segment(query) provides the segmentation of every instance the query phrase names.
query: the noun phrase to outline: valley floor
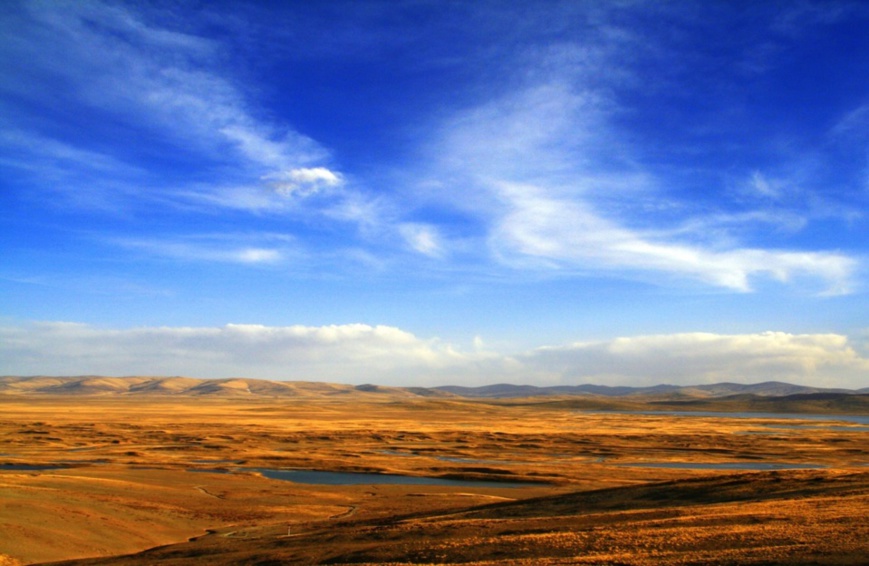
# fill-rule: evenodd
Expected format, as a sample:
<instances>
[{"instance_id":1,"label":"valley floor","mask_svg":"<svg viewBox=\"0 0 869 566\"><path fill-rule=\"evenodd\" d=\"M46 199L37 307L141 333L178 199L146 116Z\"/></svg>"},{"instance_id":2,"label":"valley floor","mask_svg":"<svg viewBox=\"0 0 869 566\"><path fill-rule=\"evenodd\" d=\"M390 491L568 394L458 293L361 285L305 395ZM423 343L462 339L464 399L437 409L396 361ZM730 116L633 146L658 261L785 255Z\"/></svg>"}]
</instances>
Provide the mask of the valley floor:
<instances>
[{"instance_id":1,"label":"valley floor","mask_svg":"<svg viewBox=\"0 0 869 566\"><path fill-rule=\"evenodd\" d=\"M0 396L0 565L62 562L66 564L566 564L862 564L869 562L869 430L854 422L593 412L578 410L563 400L514 400L418 399L362 393L294 399L189 398L166 396ZM305 484L264 477L263 469L307 469L507 482L458 486L382 484L334 485Z\"/></svg>"}]
</instances>

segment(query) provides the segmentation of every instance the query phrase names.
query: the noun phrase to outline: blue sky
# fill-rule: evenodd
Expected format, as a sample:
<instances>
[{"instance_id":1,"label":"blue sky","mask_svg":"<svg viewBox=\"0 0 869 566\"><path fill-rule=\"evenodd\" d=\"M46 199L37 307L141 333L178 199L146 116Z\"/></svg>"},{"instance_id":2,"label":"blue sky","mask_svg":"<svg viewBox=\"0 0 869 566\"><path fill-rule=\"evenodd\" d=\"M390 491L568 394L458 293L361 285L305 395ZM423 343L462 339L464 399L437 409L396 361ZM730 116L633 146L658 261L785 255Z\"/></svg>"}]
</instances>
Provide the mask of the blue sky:
<instances>
[{"instance_id":1,"label":"blue sky","mask_svg":"<svg viewBox=\"0 0 869 566\"><path fill-rule=\"evenodd\" d=\"M0 373L231 376L407 384L522 382L631 384L782 380L840 387L869 387L869 308L866 294L869 186L869 10L862 2L534 2L321 2L7 2L0 21Z\"/></svg>"}]
</instances>

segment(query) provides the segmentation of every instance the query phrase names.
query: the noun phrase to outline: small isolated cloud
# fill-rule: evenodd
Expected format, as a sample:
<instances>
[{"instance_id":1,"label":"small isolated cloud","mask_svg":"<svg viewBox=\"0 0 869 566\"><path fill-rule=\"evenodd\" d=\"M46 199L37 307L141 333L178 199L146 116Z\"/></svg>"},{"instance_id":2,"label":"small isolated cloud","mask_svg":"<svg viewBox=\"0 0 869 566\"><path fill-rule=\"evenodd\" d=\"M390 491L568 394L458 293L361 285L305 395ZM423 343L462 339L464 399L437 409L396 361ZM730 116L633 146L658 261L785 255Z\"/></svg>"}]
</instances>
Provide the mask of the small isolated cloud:
<instances>
[{"instance_id":1,"label":"small isolated cloud","mask_svg":"<svg viewBox=\"0 0 869 566\"><path fill-rule=\"evenodd\" d=\"M273 264L282 261L285 257L285 252L279 248L250 245L227 238L191 238L179 240L142 240L126 239L114 241L115 244L127 248L144 252L150 255L185 261L222 262L246 264Z\"/></svg>"},{"instance_id":2,"label":"small isolated cloud","mask_svg":"<svg viewBox=\"0 0 869 566\"><path fill-rule=\"evenodd\" d=\"M867 131L869 131L869 103L864 103L845 115L831 130L833 137L851 141L864 142L867 140Z\"/></svg>"},{"instance_id":3,"label":"small isolated cloud","mask_svg":"<svg viewBox=\"0 0 869 566\"><path fill-rule=\"evenodd\" d=\"M314 168L299 168L266 175L262 177L275 192L283 196L299 195L306 196L319 192L324 189L340 186L343 182L341 175L323 167Z\"/></svg>"},{"instance_id":4,"label":"small isolated cloud","mask_svg":"<svg viewBox=\"0 0 869 566\"><path fill-rule=\"evenodd\" d=\"M273 263L278 261L283 257L279 251L272 249L249 248L236 250L229 253L227 257L243 263Z\"/></svg>"},{"instance_id":5,"label":"small isolated cloud","mask_svg":"<svg viewBox=\"0 0 869 566\"><path fill-rule=\"evenodd\" d=\"M731 335L696 333L626 337L608 341L580 343L556 347L543 347L519 359L537 373L562 382L638 385L650 385L662 383L681 384L696 384L720 382L750 383L777 380L807 385L857 388L865 386L865 377L869 371L869 360L854 349L846 336L834 334L792 334L781 332L767 332L755 334Z\"/></svg>"},{"instance_id":6,"label":"small isolated cloud","mask_svg":"<svg viewBox=\"0 0 869 566\"><path fill-rule=\"evenodd\" d=\"M444 251L442 247L441 240L438 230L434 227L430 225L413 223L404 223L399 226L399 232L412 249L422 254L432 257L438 257L442 256Z\"/></svg>"},{"instance_id":7,"label":"small isolated cloud","mask_svg":"<svg viewBox=\"0 0 869 566\"><path fill-rule=\"evenodd\" d=\"M758 197L775 200L781 198L783 193L783 183L775 179L770 179L758 171L754 171L752 175L749 185L750 192Z\"/></svg>"}]
</instances>

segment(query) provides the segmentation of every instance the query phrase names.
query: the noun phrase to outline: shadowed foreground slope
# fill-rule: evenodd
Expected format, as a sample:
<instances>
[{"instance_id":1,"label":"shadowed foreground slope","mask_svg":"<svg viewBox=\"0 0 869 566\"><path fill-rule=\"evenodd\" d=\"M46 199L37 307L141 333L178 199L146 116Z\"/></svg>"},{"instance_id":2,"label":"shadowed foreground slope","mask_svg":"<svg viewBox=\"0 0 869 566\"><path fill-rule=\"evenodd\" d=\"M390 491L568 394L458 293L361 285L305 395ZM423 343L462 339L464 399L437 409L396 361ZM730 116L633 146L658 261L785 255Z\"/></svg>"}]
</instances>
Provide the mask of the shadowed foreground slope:
<instances>
[{"instance_id":1,"label":"shadowed foreground slope","mask_svg":"<svg viewBox=\"0 0 869 566\"><path fill-rule=\"evenodd\" d=\"M362 521L344 520L306 524L301 531L288 536L283 525L260 527L243 532L217 532L186 543L161 547L130 556L56 563L70 566L167 564L181 565L424 564L526 565L583 564L865 564L869 558L869 473L842 470L746 473L565 494L438 513Z\"/></svg>"}]
</instances>

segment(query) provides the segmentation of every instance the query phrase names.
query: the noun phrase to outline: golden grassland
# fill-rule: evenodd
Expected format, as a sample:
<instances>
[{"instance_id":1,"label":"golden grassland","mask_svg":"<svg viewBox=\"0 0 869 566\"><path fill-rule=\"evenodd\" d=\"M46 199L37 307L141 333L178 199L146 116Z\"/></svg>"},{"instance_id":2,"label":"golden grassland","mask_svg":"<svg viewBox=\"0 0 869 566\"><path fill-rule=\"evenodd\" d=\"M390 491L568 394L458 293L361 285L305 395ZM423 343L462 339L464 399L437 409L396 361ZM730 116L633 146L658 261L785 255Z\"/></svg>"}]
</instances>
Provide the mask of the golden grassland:
<instances>
[{"instance_id":1,"label":"golden grassland","mask_svg":"<svg viewBox=\"0 0 869 566\"><path fill-rule=\"evenodd\" d=\"M543 564L869 564L869 431L846 422L598 413L576 410L569 400L475 400L351 392L341 395L308 395L298 398L225 398L160 395L51 396L19 394L0 397L0 527L0 566L67 560L66 564ZM397 485L311 485L264 478L255 468L289 468L527 482L525 487ZM812 464L819 469L761 471L649 467L662 464Z\"/></svg>"}]
</instances>

